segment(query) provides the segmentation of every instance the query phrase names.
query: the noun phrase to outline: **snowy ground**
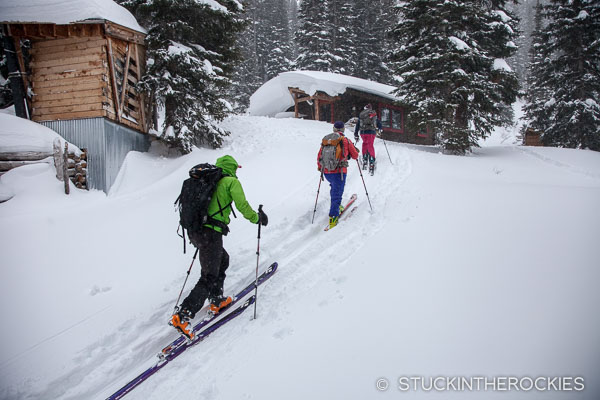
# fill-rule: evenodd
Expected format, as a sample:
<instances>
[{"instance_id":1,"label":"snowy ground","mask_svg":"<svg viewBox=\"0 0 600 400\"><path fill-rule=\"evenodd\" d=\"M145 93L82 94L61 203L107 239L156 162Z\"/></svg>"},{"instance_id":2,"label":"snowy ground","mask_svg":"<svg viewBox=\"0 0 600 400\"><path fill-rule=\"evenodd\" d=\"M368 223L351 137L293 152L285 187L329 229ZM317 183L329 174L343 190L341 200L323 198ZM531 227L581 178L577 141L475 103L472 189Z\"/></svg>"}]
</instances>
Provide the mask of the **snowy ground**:
<instances>
[{"instance_id":1,"label":"snowy ground","mask_svg":"<svg viewBox=\"0 0 600 400\"><path fill-rule=\"evenodd\" d=\"M346 194L357 193L359 208L353 216L328 233L321 231L326 223L329 198L327 183L322 184L315 225L310 224L319 179L315 160L320 138L331 130L331 124L302 120L235 116L224 123L233 133L222 150L199 150L181 158L166 158L156 154L130 153L110 194L77 191L65 197L50 165L23 166L0 178L16 197L0 205L1 280L0 399L104 399L154 361L154 356L174 335L166 324L193 254L183 254L173 204L189 167L230 153L244 166L238 173L251 205L263 204L271 222L261 235L261 267L277 260L281 264L276 276L259 290L258 319L251 322L249 312L181 356L127 396L131 399L314 399L427 398L596 399L600 397L600 314L596 311L600 300L597 242L600 234L600 153L586 151L508 146L486 146L465 157L440 155L435 149L387 142L393 166L381 142L376 143L379 165L376 177L364 176L374 211L370 212L358 169L351 165ZM586 390L565 392L399 392L396 380L401 376L475 376L584 377ZM253 278L256 259L256 226L240 218L232 222L232 232L224 241L232 261L225 288L231 291ZM380 394L374 383L385 377L392 387ZM188 289L198 279L199 267L194 266Z\"/></svg>"}]
</instances>

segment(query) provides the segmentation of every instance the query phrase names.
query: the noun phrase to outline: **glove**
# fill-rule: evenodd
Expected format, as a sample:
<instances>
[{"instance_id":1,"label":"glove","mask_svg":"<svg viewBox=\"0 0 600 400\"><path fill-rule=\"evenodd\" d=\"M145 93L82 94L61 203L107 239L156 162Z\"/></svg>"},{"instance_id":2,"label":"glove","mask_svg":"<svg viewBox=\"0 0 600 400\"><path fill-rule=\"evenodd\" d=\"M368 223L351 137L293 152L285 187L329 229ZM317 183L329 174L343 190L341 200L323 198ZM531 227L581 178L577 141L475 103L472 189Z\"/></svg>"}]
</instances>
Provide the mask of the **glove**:
<instances>
[{"instance_id":1,"label":"glove","mask_svg":"<svg viewBox=\"0 0 600 400\"><path fill-rule=\"evenodd\" d=\"M379 138L381 138L382 132L382 130L377 130L376 136Z\"/></svg>"},{"instance_id":2,"label":"glove","mask_svg":"<svg viewBox=\"0 0 600 400\"><path fill-rule=\"evenodd\" d=\"M264 226L267 226L268 224L268 218L267 216L262 209L259 209L258 215L259 213L259 218L258 223Z\"/></svg>"}]
</instances>

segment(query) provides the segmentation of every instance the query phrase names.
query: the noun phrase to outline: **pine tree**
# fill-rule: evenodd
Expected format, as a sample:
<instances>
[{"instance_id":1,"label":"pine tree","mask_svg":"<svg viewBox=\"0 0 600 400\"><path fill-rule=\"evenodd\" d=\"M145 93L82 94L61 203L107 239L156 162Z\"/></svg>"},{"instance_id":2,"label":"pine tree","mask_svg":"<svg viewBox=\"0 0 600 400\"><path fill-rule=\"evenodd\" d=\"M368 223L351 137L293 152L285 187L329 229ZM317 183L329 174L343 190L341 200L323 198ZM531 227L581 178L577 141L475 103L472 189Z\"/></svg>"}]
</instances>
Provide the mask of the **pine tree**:
<instances>
[{"instance_id":1,"label":"pine tree","mask_svg":"<svg viewBox=\"0 0 600 400\"><path fill-rule=\"evenodd\" d=\"M549 98L549 93L548 89L543 82L536 78L543 70L547 68L547 64L550 60L545 58L543 54L544 43L543 32L543 8L539 0L538 1L535 8L534 26L532 32L532 42L529 51L529 59L527 75L525 96L527 113L541 115L543 103ZM523 127L525 130L528 126L526 124ZM546 120L547 116L542 119Z\"/></svg>"},{"instance_id":2,"label":"pine tree","mask_svg":"<svg viewBox=\"0 0 600 400\"><path fill-rule=\"evenodd\" d=\"M358 54L356 50L357 37L354 29L356 16L353 0L330 0L328 5L331 25L331 52L333 56L333 62L331 68L332 72L348 75L352 75L356 69L355 65L358 59Z\"/></svg>"},{"instance_id":3,"label":"pine tree","mask_svg":"<svg viewBox=\"0 0 600 400\"><path fill-rule=\"evenodd\" d=\"M276 76L280 73L291 70L293 52L291 34L289 26L289 15L288 8L290 3L286 0L264 0L262 9L264 21L262 25L262 35L265 39L266 46L264 51L265 69L264 82Z\"/></svg>"},{"instance_id":4,"label":"pine tree","mask_svg":"<svg viewBox=\"0 0 600 400\"><path fill-rule=\"evenodd\" d=\"M518 83L515 75L503 60L516 50L510 45L515 33L515 19L503 9L504 1L472 1L416 0L398 4L399 22L393 31L396 44L392 57L396 75L401 77L396 93L412 107L407 119L412 129L431 132L446 150L462 155L478 144L479 139L487 137L495 126L500 126L509 122L506 113L507 107L514 102L518 93Z\"/></svg>"},{"instance_id":5,"label":"pine tree","mask_svg":"<svg viewBox=\"0 0 600 400\"><path fill-rule=\"evenodd\" d=\"M333 70L333 66L335 62L332 52L331 35L332 30L331 26L329 10L329 0L303 0L300 5L298 16L300 21L300 25L295 37L298 47L298 56L295 63L297 69L322 71L329 72Z\"/></svg>"},{"instance_id":6,"label":"pine tree","mask_svg":"<svg viewBox=\"0 0 600 400\"><path fill-rule=\"evenodd\" d=\"M242 29L244 23L238 18L239 4L236 0L222 0L209 4L192 0L128 0L121 3L132 11L142 26L148 30L147 41L147 71L140 81L139 88L154 99L160 108L164 110L164 121L160 138L184 153L190 152L194 146L219 147L227 133L218 125L228 114L227 104L222 100L223 92L229 85L234 66L239 57L239 51L235 45L236 34Z\"/></svg>"},{"instance_id":7,"label":"pine tree","mask_svg":"<svg viewBox=\"0 0 600 400\"><path fill-rule=\"evenodd\" d=\"M379 18L381 14L380 1L357 1L356 6L356 10L355 29L357 37L356 48L358 54L358 58L355 64L354 75L361 78L376 81L381 81L383 73L381 68L384 63L381 51L382 44L381 39L381 22Z\"/></svg>"},{"instance_id":8,"label":"pine tree","mask_svg":"<svg viewBox=\"0 0 600 400\"><path fill-rule=\"evenodd\" d=\"M597 1L587 0L552 0L544 9L544 16L549 23L543 28L539 40L540 56L532 64L532 75L529 101L525 108L525 117L530 123L530 127L542 133L541 140L546 145L575 148L588 148L600 152L600 5Z\"/></svg>"},{"instance_id":9,"label":"pine tree","mask_svg":"<svg viewBox=\"0 0 600 400\"><path fill-rule=\"evenodd\" d=\"M288 0L253 0L246 3L244 10L245 30L238 35L237 44L241 50L243 60L236 68L234 73L233 84L227 95L231 100L236 111L242 112L248 107L250 96L265 82L281 73L292 69L292 61L294 57L294 48L290 25L293 17L292 3Z\"/></svg>"}]
</instances>

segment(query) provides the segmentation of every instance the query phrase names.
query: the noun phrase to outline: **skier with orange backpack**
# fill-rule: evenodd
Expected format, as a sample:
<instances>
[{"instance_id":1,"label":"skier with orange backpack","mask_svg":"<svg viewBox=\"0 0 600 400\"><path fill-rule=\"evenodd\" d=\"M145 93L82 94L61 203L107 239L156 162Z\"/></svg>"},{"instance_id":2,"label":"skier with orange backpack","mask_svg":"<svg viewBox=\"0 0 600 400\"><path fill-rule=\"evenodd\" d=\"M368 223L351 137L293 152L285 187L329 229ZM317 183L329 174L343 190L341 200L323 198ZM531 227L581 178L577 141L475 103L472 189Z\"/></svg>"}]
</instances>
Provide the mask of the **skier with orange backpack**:
<instances>
[{"instance_id":1,"label":"skier with orange backpack","mask_svg":"<svg viewBox=\"0 0 600 400\"><path fill-rule=\"evenodd\" d=\"M333 133L328 135L323 138L321 147L319 151L317 160L318 164L318 169L330 184L330 188L331 202L329 216L329 227L330 229L336 226L338 222L340 213L342 211L341 204L343 194L347 175L348 160L351 158L357 160L359 153L355 146L344 136L345 126L343 122L336 121L333 128Z\"/></svg>"}]
</instances>

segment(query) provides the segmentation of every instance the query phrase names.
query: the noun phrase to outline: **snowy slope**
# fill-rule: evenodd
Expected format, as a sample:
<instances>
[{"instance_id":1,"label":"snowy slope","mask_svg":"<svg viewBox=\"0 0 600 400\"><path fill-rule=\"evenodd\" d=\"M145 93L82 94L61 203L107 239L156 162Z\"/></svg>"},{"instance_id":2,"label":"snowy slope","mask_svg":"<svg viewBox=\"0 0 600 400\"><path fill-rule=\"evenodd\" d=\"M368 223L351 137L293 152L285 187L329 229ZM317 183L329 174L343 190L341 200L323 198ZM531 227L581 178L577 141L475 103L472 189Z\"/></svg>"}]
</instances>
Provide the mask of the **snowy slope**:
<instances>
[{"instance_id":1,"label":"snowy slope","mask_svg":"<svg viewBox=\"0 0 600 400\"><path fill-rule=\"evenodd\" d=\"M174 399L183 397L214 399L290 399L434 397L440 393L400 393L394 383L399 376L584 376L584 392L472 393L473 398L595 399L599 396L600 317L596 309L600 299L596 244L600 231L600 154L586 151L505 146L481 148L467 158L441 155L434 149L387 142L393 166L381 142L376 143L379 165L376 177L364 176L374 210L371 214L358 169L352 164L345 194L358 193L358 212L330 232L323 232L329 203L328 185L322 184L315 225L310 224L318 182L315 157L321 137L332 129L329 123L259 117L233 117L224 123L233 133L222 150L199 150L181 158L165 158L155 154L130 153L110 196L93 191L64 196L49 167L21 167L1 177L2 183L11 187L16 197L0 206L2 261L0 316L4 322L0 332L0 399L103 399L154 361L154 354L174 336L166 324L193 254L183 255L172 204L191 165L231 153L244 167L238 173L251 205L263 204L271 222L261 235L261 267L277 259L281 269L259 292L257 321L251 321L249 312L176 360L126 397L130 399ZM232 260L225 289L230 292L252 278L256 261L256 227L239 217L224 242ZM378 393L374 382L384 376L394 385L385 393ZM26 329L12 329L14 320L26 321ZM443 398L463 397L469 393L445 392ZM188 286L198 280L199 268L195 265Z\"/></svg>"}]
</instances>

